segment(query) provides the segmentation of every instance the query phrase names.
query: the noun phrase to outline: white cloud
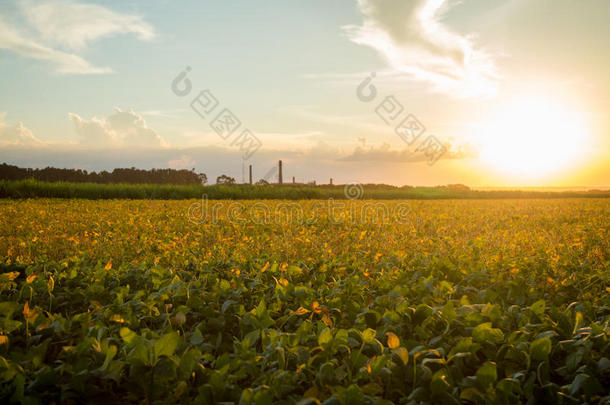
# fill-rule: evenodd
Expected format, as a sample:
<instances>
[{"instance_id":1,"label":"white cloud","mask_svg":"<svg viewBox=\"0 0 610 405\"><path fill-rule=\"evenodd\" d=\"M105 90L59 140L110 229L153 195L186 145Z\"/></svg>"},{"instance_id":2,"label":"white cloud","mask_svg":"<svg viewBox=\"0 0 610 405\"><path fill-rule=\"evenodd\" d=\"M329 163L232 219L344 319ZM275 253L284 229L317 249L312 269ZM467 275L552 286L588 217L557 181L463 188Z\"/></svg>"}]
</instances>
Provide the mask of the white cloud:
<instances>
[{"instance_id":1,"label":"white cloud","mask_svg":"<svg viewBox=\"0 0 610 405\"><path fill-rule=\"evenodd\" d=\"M428 160L425 151L418 151L417 148L393 149L386 143L381 144L383 145L366 147L365 145L356 147L349 155L340 158L340 160L347 161L355 161L362 162L366 161L381 162L397 162L408 163L423 162ZM440 157L440 159L464 159L478 156L476 152L468 143L460 146L455 146L448 142L443 143L446 150Z\"/></svg>"},{"instance_id":2,"label":"white cloud","mask_svg":"<svg viewBox=\"0 0 610 405\"><path fill-rule=\"evenodd\" d=\"M66 0L54 0L40 1L20 0L18 9L24 18L18 18L17 13L9 24L0 17L0 48L11 51L21 56L50 62L54 64L58 73L65 74L96 74L111 73L113 69L106 67L96 67L75 52L84 48L88 44L96 40L120 34L134 34L139 40L148 40L155 36L154 28L143 20L140 16L119 13L99 5L82 3ZM21 29L15 29L18 23ZM34 31L38 35L31 35Z\"/></svg>"},{"instance_id":3,"label":"white cloud","mask_svg":"<svg viewBox=\"0 0 610 405\"><path fill-rule=\"evenodd\" d=\"M44 143L34 136L31 130L26 127L20 122L15 125L10 125L4 122L6 114L4 113L0 113L0 145L5 146L42 146Z\"/></svg>"},{"instance_id":4,"label":"white cloud","mask_svg":"<svg viewBox=\"0 0 610 405\"><path fill-rule=\"evenodd\" d=\"M26 38L17 30L0 19L0 49L4 49L9 50L19 55L30 58L48 61L54 63L57 67L57 72L65 74L92 74L109 73L113 71L108 68L102 68L93 66L83 58L77 55L53 49L30 39Z\"/></svg>"},{"instance_id":5,"label":"white cloud","mask_svg":"<svg viewBox=\"0 0 610 405\"><path fill-rule=\"evenodd\" d=\"M73 49L81 49L89 43L98 39L120 34L135 34L139 40L149 40L155 36L154 29L139 16L118 13L100 5L79 3L67 0L34 1L21 1L21 9L31 26L36 29L45 40Z\"/></svg>"},{"instance_id":6,"label":"white cloud","mask_svg":"<svg viewBox=\"0 0 610 405\"><path fill-rule=\"evenodd\" d=\"M188 169L192 168L196 166L196 162L188 155L181 155L180 157L176 159L170 160L167 162L168 167L174 169Z\"/></svg>"},{"instance_id":7,"label":"white cloud","mask_svg":"<svg viewBox=\"0 0 610 405\"><path fill-rule=\"evenodd\" d=\"M442 13L448 10L447 0L357 0L359 8L364 17L364 23L361 27L353 25L344 27L350 39L355 43L372 47L385 57L391 67L395 70L433 84L436 90L448 93L459 97L482 96L493 96L497 89L497 77L492 59L487 53L475 47L472 37L461 35L452 31L438 20Z\"/></svg>"},{"instance_id":8,"label":"white cloud","mask_svg":"<svg viewBox=\"0 0 610 405\"><path fill-rule=\"evenodd\" d=\"M73 123L76 132L79 137L79 141L82 145L96 147L137 147L152 148L167 147L166 142L152 129L148 127L143 117L132 110L124 111L116 106L115 113L104 118L98 118L94 117L89 120L83 119L79 115L72 113L68 114Z\"/></svg>"},{"instance_id":9,"label":"white cloud","mask_svg":"<svg viewBox=\"0 0 610 405\"><path fill-rule=\"evenodd\" d=\"M163 118L177 118L183 113L188 110L184 108L177 108L179 109L157 110L149 110L141 111L140 114L144 116Z\"/></svg>"}]
</instances>

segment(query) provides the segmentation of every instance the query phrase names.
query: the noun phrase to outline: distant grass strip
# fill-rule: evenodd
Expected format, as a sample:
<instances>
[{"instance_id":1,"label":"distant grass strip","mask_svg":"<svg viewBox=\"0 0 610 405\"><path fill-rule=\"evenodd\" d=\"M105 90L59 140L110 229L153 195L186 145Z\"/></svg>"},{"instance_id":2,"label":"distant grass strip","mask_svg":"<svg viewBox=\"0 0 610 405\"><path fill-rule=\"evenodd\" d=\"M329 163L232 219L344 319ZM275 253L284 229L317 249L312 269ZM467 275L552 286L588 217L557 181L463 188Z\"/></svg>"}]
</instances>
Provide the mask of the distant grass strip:
<instances>
[{"instance_id":1,"label":"distant grass strip","mask_svg":"<svg viewBox=\"0 0 610 405\"><path fill-rule=\"evenodd\" d=\"M262 186L252 185L166 185L144 184L109 184L54 182L43 182L32 180L0 181L0 198L23 199L27 198L102 199L161 199L165 200L198 199L205 195L209 199L284 199L291 200L314 199L346 199L343 186L269 185ZM486 199L521 198L610 198L610 191L593 190L589 191L545 192L513 190L489 191L467 190L456 190L446 186L432 187L397 187L378 185L364 185L362 199Z\"/></svg>"}]
</instances>

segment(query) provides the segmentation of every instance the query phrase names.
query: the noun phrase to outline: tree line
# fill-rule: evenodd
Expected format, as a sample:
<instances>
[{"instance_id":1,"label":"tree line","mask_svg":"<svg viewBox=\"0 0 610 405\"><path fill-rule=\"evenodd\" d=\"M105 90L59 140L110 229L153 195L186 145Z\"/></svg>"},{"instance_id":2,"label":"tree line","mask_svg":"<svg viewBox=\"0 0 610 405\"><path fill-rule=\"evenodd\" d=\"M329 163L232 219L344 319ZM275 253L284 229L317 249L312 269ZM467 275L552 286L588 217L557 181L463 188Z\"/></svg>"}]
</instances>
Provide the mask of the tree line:
<instances>
[{"instance_id":1,"label":"tree line","mask_svg":"<svg viewBox=\"0 0 610 405\"><path fill-rule=\"evenodd\" d=\"M203 173L196 173L194 169L190 170L182 169L156 169L146 170L134 168L118 168L111 171L90 172L82 169L71 169L48 167L42 169L22 168L4 163L0 165L0 180L23 180L32 179L45 182L64 182L109 184L116 183L139 184L167 184L190 185L199 185L207 183L207 176Z\"/></svg>"}]
</instances>

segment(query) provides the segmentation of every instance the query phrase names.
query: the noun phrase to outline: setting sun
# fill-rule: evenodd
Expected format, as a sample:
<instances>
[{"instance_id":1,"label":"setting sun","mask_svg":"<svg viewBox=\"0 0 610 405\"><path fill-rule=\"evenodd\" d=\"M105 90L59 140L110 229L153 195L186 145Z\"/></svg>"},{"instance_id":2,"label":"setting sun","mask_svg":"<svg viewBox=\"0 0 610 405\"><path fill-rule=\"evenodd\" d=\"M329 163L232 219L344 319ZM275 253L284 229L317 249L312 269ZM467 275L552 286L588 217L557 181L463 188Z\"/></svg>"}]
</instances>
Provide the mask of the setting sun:
<instances>
[{"instance_id":1,"label":"setting sun","mask_svg":"<svg viewBox=\"0 0 610 405\"><path fill-rule=\"evenodd\" d=\"M589 139L589 129L583 117L577 112L557 101L542 97L522 97L501 105L489 118L483 126L481 156L484 161L493 168L508 174L531 177L538 177L556 172L569 167L583 157Z\"/></svg>"}]
</instances>

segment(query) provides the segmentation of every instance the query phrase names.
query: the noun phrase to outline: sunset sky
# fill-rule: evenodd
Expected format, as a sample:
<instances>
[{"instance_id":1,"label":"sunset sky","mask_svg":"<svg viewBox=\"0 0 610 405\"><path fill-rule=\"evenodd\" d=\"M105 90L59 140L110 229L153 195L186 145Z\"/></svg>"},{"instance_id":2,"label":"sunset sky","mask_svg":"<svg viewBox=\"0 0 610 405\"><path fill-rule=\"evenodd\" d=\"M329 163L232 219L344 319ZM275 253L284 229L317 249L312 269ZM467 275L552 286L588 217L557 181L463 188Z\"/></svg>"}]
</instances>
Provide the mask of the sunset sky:
<instances>
[{"instance_id":1,"label":"sunset sky","mask_svg":"<svg viewBox=\"0 0 610 405\"><path fill-rule=\"evenodd\" d=\"M213 179L224 173L242 181L242 168L252 163L256 180L264 176L281 158L284 162L284 178L327 183L331 176L336 183L352 182L427 185L462 183L477 187L490 186L610 187L610 2L606 0L332 0L135 1L7 0L0 3L0 161L27 167L53 166L97 170L125 167L193 168ZM232 133L214 131L212 122L228 108L241 125ZM207 114L197 113L191 104L205 89L218 104ZM395 129L410 115L424 127L402 135ZM236 139L247 135L260 140L260 148L245 153ZM191 91L177 76L187 68ZM433 152L445 151L434 163ZM427 148L436 139L439 149Z\"/></svg>"}]
</instances>

